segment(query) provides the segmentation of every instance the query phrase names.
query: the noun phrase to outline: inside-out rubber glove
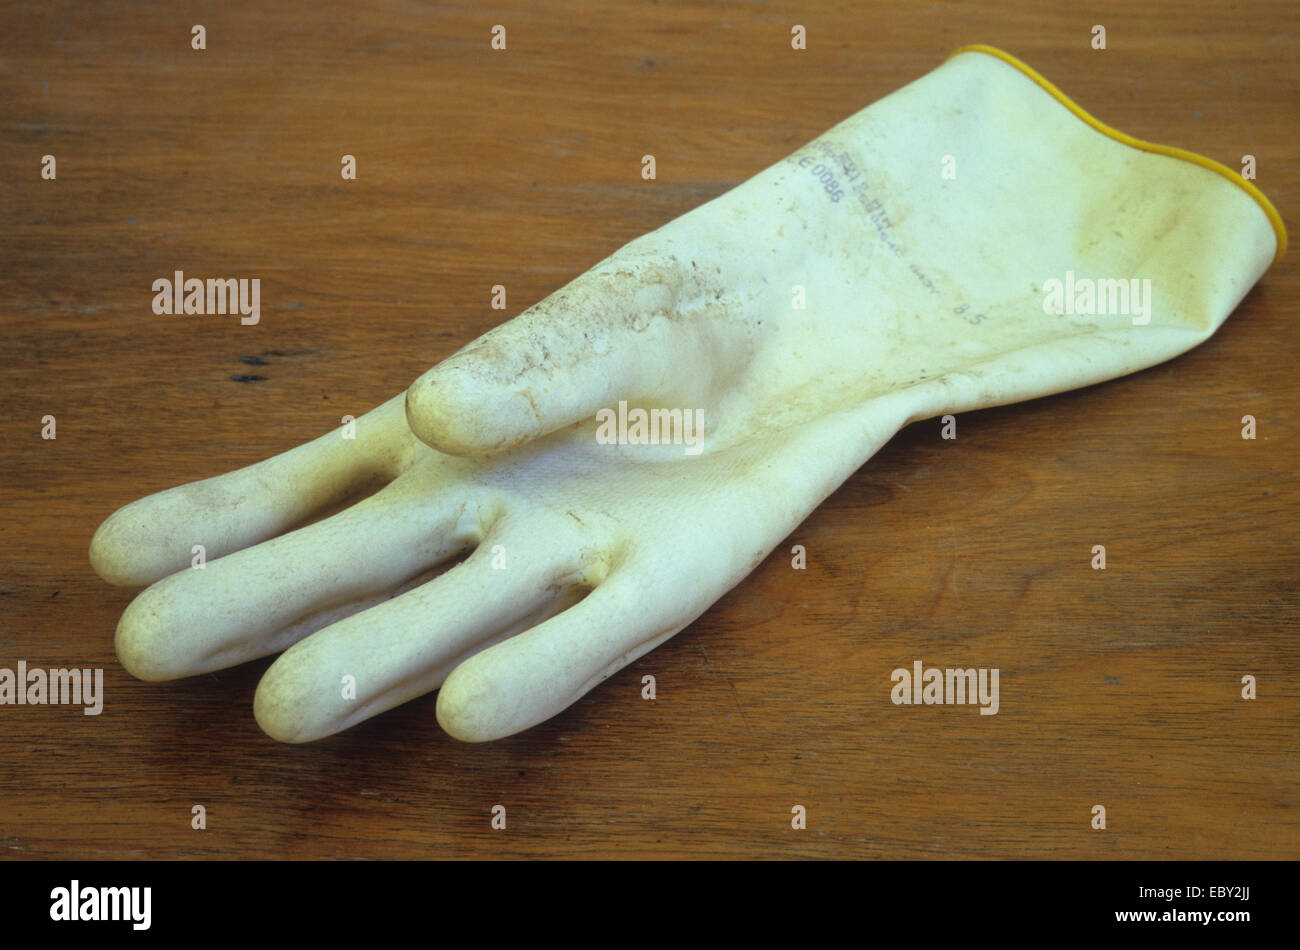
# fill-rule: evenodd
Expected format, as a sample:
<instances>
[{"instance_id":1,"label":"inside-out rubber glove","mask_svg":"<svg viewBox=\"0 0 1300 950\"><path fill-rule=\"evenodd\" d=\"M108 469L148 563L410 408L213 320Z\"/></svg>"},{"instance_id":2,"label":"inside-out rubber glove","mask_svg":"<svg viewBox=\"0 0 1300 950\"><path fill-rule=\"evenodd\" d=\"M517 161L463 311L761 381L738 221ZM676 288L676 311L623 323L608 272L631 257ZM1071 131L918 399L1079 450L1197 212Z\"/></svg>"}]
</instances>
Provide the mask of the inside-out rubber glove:
<instances>
[{"instance_id":1,"label":"inside-out rubber glove","mask_svg":"<svg viewBox=\"0 0 1300 950\"><path fill-rule=\"evenodd\" d=\"M1027 399L1113 378L1171 358L1211 336L1286 245L1280 217L1257 189L1213 161L1128 138L1087 116L1032 70L995 49L971 47L728 193L628 245L545 300L441 362L406 392L358 420L355 440L334 433L241 471L169 490L128 505L104 522L91 545L92 564L112 583L151 584L125 611L116 642L124 666L146 680L202 673L284 650L258 686L254 712L268 734L287 741L319 739L440 686L436 716L451 735L475 742L510 735L555 715L610 675L681 630L747 574L827 496L907 422ZM389 484L364 501L301 529L288 530L376 476ZM199 542L211 556L203 570L185 570ZM439 564L472 549L465 561L435 577Z\"/></svg>"}]
</instances>

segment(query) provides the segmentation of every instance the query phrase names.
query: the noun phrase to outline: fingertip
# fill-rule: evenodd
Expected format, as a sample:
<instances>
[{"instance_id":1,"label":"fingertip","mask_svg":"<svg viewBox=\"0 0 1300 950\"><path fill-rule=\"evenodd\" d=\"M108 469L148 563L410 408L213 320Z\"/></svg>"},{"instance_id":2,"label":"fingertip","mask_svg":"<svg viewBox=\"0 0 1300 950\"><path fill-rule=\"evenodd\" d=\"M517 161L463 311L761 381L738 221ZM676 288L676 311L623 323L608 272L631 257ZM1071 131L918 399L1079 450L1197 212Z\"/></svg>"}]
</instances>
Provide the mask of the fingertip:
<instances>
[{"instance_id":1,"label":"fingertip","mask_svg":"<svg viewBox=\"0 0 1300 950\"><path fill-rule=\"evenodd\" d=\"M477 377L466 358L453 358L426 372L407 389L405 404L408 425L419 439L436 450L456 456L494 455L544 434L543 417L528 389L511 391L508 386Z\"/></svg>"},{"instance_id":2,"label":"fingertip","mask_svg":"<svg viewBox=\"0 0 1300 950\"><path fill-rule=\"evenodd\" d=\"M123 570L123 566L120 562L113 536L115 530L112 523L115 516L111 516L99 525L91 539L88 554L91 567L101 579L116 586L128 586L131 579L129 573Z\"/></svg>"},{"instance_id":3,"label":"fingertip","mask_svg":"<svg viewBox=\"0 0 1300 950\"><path fill-rule=\"evenodd\" d=\"M277 660L260 680L254 696L254 716L259 726L269 737L283 743L298 744L309 742L330 734L330 730L322 731L318 719L314 719L307 713L316 707L306 699L301 678L293 676L291 668Z\"/></svg>"},{"instance_id":4,"label":"fingertip","mask_svg":"<svg viewBox=\"0 0 1300 950\"><path fill-rule=\"evenodd\" d=\"M155 588L150 588L135 598L122 614L115 633L115 650L120 663L133 676L143 681L158 682L172 680L190 675L185 653L177 648L178 639L166 598L158 594Z\"/></svg>"},{"instance_id":5,"label":"fingertip","mask_svg":"<svg viewBox=\"0 0 1300 950\"><path fill-rule=\"evenodd\" d=\"M464 411L458 389L449 383L447 376L436 367L421 376L406 390L405 411L408 425L417 438L434 449L452 455L475 455L475 444L470 433L456 423Z\"/></svg>"},{"instance_id":6,"label":"fingertip","mask_svg":"<svg viewBox=\"0 0 1300 950\"><path fill-rule=\"evenodd\" d=\"M527 727L512 728L501 718L501 697L494 695L496 691L476 673L468 660L452 672L439 691L435 710L437 721L447 734L458 740L469 743L485 742L510 735Z\"/></svg>"},{"instance_id":7,"label":"fingertip","mask_svg":"<svg viewBox=\"0 0 1300 950\"><path fill-rule=\"evenodd\" d=\"M90 564L101 579L116 586L127 587L142 587L153 583L165 576L170 571L148 560L147 528L136 514L136 502L120 509L102 522L93 535L88 551Z\"/></svg>"}]
</instances>

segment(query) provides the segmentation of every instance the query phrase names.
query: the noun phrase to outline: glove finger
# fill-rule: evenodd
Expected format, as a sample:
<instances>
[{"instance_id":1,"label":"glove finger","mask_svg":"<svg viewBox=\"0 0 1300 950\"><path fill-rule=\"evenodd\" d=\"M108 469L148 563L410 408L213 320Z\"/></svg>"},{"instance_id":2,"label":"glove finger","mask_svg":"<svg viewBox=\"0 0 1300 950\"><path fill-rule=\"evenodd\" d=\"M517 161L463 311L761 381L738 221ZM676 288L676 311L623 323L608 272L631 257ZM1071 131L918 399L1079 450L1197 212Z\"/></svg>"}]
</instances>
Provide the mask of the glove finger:
<instances>
[{"instance_id":1,"label":"glove finger","mask_svg":"<svg viewBox=\"0 0 1300 950\"><path fill-rule=\"evenodd\" d=\"M330 619L323 614L369 598L379 597L477 541L474 507L455 501L451 490L435 501L420 501L423 491L414 479L399 478L371 498L312 525L207 563L203 568L180 571L147 588L128 606L117 627L116 646L119 659L129 672L144 680L163 680L209 672L279 651Z\"/></svg>"},{"instance_id":2,"label":"glove finger","mask_svg":"<svg viewBox=\"0 0 1300 950\"><path fill-rule=\"evenodd\" d=\"M605 267L586 273L514 319L493 330L421 376L407 391L406 406L410 428L424 443L449 454L469 456L501 452L592 416L601 408L616 406L618 399L695 403L711 382L714 368L730 361L724 326L700 320L681 321L682 310L699 298L695 280L670 261Z\"/></svg>"},{"instance_id":3,"label":"glove finger","mask_svg":"<svg viewBox=\"0 0 1300 950\"><path fill-rule=\"evenodd\" d=\"M602 681L676 634L694 617L666 613L662 599L651 598L651 591L664 589L635 572L623 570L591 592L585 599L549 620L470 657L450 674L439 693L436 718L448 734L467 742L487 741L512 735L547 720L575 702Z\"/></svg>"},{"instance_id":4,"label":"glove finger","mask_svg":"<svg viewBox=\"0 0 1300 950\"><path fill-rule=\"evenodd\" d=\"M316 632L287 650L267 671L257 689L253 708L258 722L270 736L284 742L307 742L330 735L437 688L453 668L474 652L537 623L575 602L581 595L581 550L558 531L539 544L539 532L515 532L505 520L493 527L473 555L443 575L400 596ZM504 550L507 568L500 566Z\"/></svg>"},{"instance_id":5,"label":"glove finger","mask_svg":"<svg viewBox=\"0 0 1300 950\"><path fill-rule=\"evenodd\" d=\"M356 420L355 438L345 438L338 430L274 457L230 473L165 490L124 506L102 523L91 541L90 560L97 573L106 581L123 586L145 586L190 565L195 544L203 544L207 559L216 559L283 532L338 503L373 481L392 479L408 464L414 441L405 422L402 396L397 396Z\"/></svg>"}]
</instances>

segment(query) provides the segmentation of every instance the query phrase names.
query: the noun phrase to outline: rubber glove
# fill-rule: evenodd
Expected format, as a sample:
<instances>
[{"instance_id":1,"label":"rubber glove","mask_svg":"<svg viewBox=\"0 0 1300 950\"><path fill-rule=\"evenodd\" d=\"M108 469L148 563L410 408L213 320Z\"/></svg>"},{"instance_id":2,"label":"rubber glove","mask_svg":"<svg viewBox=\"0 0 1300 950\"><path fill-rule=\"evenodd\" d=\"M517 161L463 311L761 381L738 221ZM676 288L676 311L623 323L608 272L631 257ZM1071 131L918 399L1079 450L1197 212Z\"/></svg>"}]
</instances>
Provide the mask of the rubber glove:
<instances>
[{"instance_id":1,"label":"rubber glove","mask_svg":"<svg viewBox=\"0 0 1300 950\"><path fill-rule=\"evenodd\" d=\"M253 467L144 498L109 517L92 541L91 562L112 583L153 583L130 604L117 629L118 657L134 675L155 681L210 671L283 650L257 687L254 714L270 736L290 742L322 738L440 686L436 717L449 734L471 742L504 737L544 721L689 624L743 577L902 426L916 420L1028 399L1113 378L1171 358L1210 337L1285 246L1285 229L1268 199L1229 170L1197 155L1137 141L1098 123L1027 66L990 47L970 47L735 189L628 245L542 302L443 361L399 396L358 420L354 440L331 434ZM308 526L283 533L375 478L388 484L362 502ZM195 543L216 559L187 571ZM469 551L468 557L442 574L438 565Z\"/></svg>"}]
</instances>

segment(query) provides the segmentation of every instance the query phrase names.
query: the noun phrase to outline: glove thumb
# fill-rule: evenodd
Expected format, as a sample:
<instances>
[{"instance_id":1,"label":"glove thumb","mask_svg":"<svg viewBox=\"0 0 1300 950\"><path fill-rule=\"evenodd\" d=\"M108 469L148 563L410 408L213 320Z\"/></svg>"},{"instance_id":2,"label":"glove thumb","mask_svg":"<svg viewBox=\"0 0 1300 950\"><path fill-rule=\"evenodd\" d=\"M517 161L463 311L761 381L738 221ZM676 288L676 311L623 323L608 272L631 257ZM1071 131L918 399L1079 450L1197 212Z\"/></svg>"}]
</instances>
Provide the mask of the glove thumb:
<instances>
[{"instance_id":1,"label":"glove thumb","mask_svg":"<svg viewBox=\"0 0 1300 950\"><path fill-rule=\"evenodd\" d=\"M684 282L664 267L610 265L583 275L512 320L492 330L421 376L406 392L406 413L412 432L438 451L461 456L487 455L505 451L565 427L593 418L600 408L615 406L619 399L690 404L706 393L718 369L718 346L704 346L709 329L701 323L685 319L680 304L689 291Z\"/></svg>"}]
</instances>

